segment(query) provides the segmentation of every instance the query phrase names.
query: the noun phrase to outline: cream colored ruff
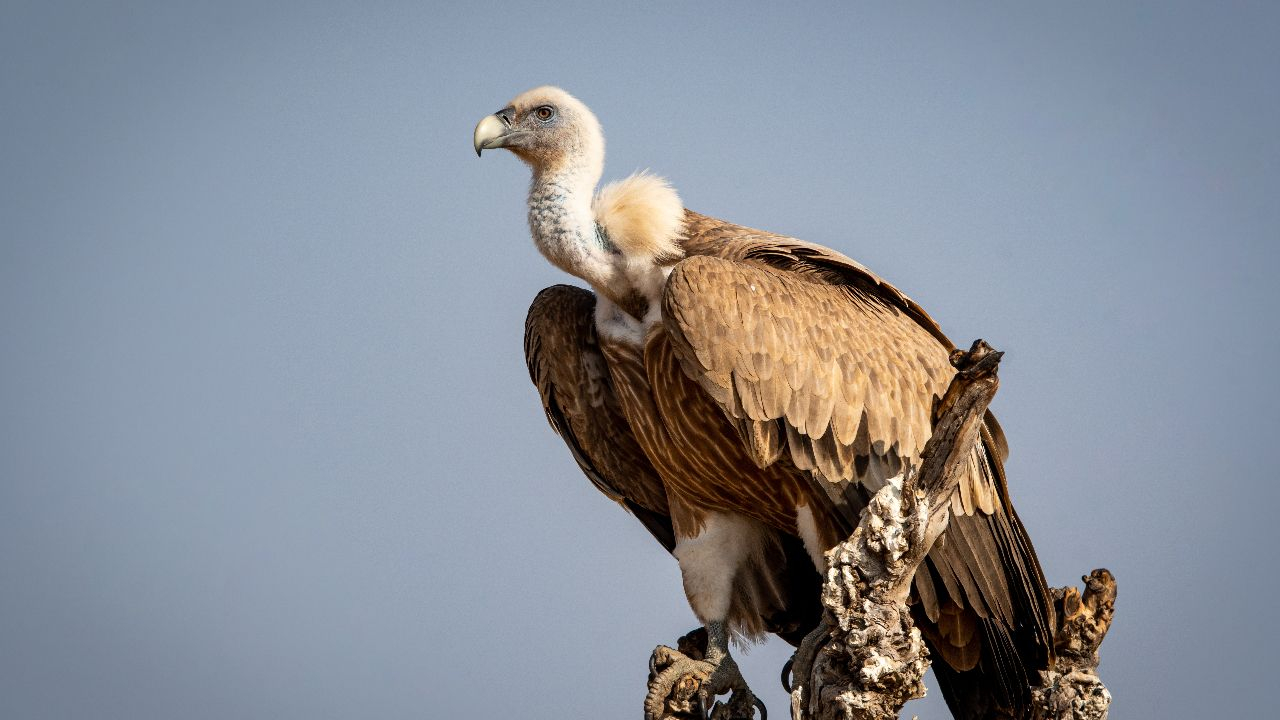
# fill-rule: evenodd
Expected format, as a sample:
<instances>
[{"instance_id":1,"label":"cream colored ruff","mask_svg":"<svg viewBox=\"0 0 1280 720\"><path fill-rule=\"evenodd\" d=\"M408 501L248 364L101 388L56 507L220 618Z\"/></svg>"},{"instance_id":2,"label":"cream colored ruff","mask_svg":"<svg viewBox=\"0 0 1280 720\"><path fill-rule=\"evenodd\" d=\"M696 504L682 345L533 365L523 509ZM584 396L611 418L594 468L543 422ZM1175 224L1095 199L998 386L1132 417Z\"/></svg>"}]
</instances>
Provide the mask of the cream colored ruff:
<instances>
[{"instance_id":1,"label":"cream colored ruff","mask_svg":"<svg viewBox=\"0 0 1280 720\"><path fill-rule=\"evenodd\" d=\"M684 255L677 238L683 233L684 208L678 194L663 178L642 171L627 178L603 186L592 203L596 222L609 240L621 254L619 289L633 291L646 299L648 307L645 317L633 319L610 301L601 302L597 309L597 324L600 331L613 337L624 338L633 344L642 344L648 329L661 320L661 295L672 265Z\"/></svg>"}]
</instances>

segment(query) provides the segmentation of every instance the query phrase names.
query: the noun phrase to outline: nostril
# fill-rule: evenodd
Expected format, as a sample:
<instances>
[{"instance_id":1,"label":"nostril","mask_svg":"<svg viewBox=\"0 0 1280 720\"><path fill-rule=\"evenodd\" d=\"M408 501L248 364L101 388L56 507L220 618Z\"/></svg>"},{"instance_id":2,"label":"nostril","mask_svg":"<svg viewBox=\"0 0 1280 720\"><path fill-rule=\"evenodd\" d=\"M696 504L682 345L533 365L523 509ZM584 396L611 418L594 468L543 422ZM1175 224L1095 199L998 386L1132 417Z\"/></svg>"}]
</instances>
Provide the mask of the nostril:
<instances>
[{"instance_id":1,"label":"nostril","mask_svg":"<svg viewBox=\"0 0 1280 720\"><path fill-rule=\"evenodd\" d=\"M503 109L494 114L508 127L510 127L512 122L510 109Z\"/></svg>"}]
</instances>

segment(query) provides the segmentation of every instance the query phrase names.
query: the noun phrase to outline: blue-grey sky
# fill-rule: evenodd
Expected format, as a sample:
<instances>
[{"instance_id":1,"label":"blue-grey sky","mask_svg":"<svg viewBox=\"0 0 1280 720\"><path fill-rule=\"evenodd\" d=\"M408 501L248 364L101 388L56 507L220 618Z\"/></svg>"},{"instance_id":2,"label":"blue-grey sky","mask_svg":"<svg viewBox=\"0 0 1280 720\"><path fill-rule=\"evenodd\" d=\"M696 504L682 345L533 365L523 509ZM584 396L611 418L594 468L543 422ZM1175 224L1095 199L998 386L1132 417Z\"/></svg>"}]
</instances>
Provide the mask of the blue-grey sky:
<instances>
[{"instance_id":1,"label":"blue-grey sky","mask_svg":"<svg viewBox=\"0 0 1280 720\"><path fill-rule=\"evenodd\" d=\"M1118 615L1101 664L1119 718L1267 715L1275 640L1277 386L1280 212L1280 10L1272 3L1029 3L753 6L744 4L104 3L8 2L0 15L0 714L7 718L205 718L636 717L650 649L693 627L675 565L636 522L593 490L547 426L523 365L524 312L538 288L566 280L533 250L524 220L525 167L499 152L477 160L470 146L473 123L531 85L561 84L596 109L609 138L607 180L647 167L670 178L692 209L830 245L861 260L918 299L958 343L982 336L1007 352L996 408L1011 441L1010 486L1052 584L1068 584L1099 565L1119 576ZM748 653L745 672L779 717L786 710L775 676L789 649L777 641ZM916 712L942 715L935 691Z\"/></svg>"}]
</instances>

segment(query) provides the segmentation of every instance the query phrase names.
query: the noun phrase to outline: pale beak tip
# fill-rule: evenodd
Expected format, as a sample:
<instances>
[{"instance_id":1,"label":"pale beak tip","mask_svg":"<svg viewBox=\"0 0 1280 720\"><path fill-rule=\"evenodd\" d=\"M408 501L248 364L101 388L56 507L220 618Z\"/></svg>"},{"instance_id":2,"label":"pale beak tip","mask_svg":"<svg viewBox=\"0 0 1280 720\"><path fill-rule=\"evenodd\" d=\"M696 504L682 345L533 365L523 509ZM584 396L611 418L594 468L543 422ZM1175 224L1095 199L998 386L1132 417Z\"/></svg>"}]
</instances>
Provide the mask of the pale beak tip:
<instances>
[{"instance_id":1,"label":"pale beak tip","mask_svg":"<svg viewBox=\"0 0 1280 720\"><path fill-rule=\"evenodd\" d=\"M473 137L473 145L479 158L482 153L483 149L503 146L501 142L507 131L505 124L495 115L487 115L476 126Z\"/></svg>"}]
</instances>

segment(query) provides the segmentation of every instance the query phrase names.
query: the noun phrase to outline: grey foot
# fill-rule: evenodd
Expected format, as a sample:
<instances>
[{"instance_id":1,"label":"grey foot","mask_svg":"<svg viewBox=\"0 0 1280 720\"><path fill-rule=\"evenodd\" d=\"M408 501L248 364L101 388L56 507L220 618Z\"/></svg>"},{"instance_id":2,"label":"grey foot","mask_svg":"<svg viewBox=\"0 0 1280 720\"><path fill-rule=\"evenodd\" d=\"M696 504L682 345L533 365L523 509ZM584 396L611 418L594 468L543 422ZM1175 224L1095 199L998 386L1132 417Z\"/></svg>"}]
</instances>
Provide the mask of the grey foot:
<instances>
[{"instance_id":1,"label":"grey foot","mask_svg":"<svg viewBox=\"0 0 1280 720\"><path fill-rule=\"evenodd\" d=\"M721 656L716 660L697 659L664 645L655 649L650 661L651 673L648 692L645 702L645 720L754 720L756 706L761 709L761 720L768 720L762 703L756 699L743 679L735 661L728 654L712 653ZM696 642L688 644L682 643L696 658L699 654ZM727 702L716 702L716 695L731 693Z\"/></svg>"},{"instance_id":2,"label":"grey foot","mask_svg":"<svg viewBox=\"0 0 1280 720\"><path fill-rule=\"evenodd\" d=\"M797 685L808 680L818 653L830 637L830 628L825 622L821 622L818 626L805 637L789 661L784 665L782 673L782 684L787 693L792 693Z\"/></svg>"}]
</instances>

